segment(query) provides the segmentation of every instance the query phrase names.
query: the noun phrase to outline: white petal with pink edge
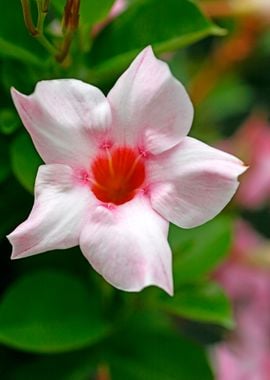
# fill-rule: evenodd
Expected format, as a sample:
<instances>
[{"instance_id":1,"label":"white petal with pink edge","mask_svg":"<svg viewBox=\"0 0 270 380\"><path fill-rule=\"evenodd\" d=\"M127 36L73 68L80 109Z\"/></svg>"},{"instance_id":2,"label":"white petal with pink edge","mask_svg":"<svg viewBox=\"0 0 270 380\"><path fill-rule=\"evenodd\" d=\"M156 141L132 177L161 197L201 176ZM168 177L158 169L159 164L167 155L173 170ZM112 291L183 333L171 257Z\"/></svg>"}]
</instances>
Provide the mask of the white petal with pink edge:
<instances>
[{"instance_id":1,"label":"white petal with pink edge","mask_svg":"<svg viewBox=\"0 0 270 380\"><path fill-rule=\"evenodd\" d=\"M148 199L139 193L136 198L120 206L109 209L102 206L98 207L89 220L87 226L83 229L80 240L80 245L83 253L94 268L100 274L111 284L117 288L128 291L139 291L145 287L155 285L163 289L169 294L173 294L171 259L171 251L167 241L168 223L158 214L152 209Z\"/></svg>"},{"instance_id":2,"label":"white petal with pink edge","mask_svg":"<svg viewBox=\"0 0 270 380\"><path fill-rule=\"evenodd\" d=\"M216 216L226 205L230 200L238 188L239 183L237 177L244 172L246 168L241 161L231 155L209 146L193 138L186 137L175 147L169 151L161 155L154 157L148 161L148 175L150 176L151 188L150 194L152 207L169 221L183 228L191 228L204 223Z\"/></svg>"},{"instance_id":3,"label":"white petal with pink edge","mask_svg":"<svg viewBox=\"0 0 270 380\"><path fill-rule=\"evenodd\" d=\"M191 126L193 117L193 108L189 98L182 84L173 77L167 64L155 58L151 47L147 47L137 56L130 66L118 80L108 95L108 99L111 105L113 117L114 134L117 140L124 144L141 145L147 150L155 154L166 150L176 145L180 141L183 136L186 136Z\"/></svg>"},{"instance_id":4,"label":"white petal with pink edge","mask_svg":"<svg viewBox=\"0 0 270 380\"><path fill-rule=\"evenodd\" d=\"M66 164L76 167L88 167L90 158L94 153L99 140L111 125L111 112L109 104L107 100L100 90L95 87L75 79L64 79L60 80L43 81L38 83L33 94L29 96L24 95L12 88L12 97L18 112L26 128L30 134L37 150L45 163L57 163Z\"/></svg>"},{"instance_id":5,"label":"white petal with pink edge","mask_svg":"<svg viewBox=\"0 0 270 380\"><path fill-rule=\"evenodd\" d=\"M35 191L35 202L32 210L27 220L17 227L8 237L9 240L13 247L12 258L21 258L51 250L69 248L79 244L79 238L82 228L90 209L96 203L88 187L76 178L72 169L66 165L56 164L40 166L37 176Z\"/></svg>"}]
</instances>

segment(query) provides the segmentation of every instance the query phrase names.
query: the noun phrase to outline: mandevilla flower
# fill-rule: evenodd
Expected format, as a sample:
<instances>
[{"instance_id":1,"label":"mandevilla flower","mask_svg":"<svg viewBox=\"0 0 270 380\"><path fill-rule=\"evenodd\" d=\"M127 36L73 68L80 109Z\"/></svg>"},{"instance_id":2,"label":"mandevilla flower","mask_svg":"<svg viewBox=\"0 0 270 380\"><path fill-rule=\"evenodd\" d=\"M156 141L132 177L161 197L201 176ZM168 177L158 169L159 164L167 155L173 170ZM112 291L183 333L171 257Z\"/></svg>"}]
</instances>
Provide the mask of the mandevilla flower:
<instances>
[{"instance_id":1,"label":"mandevilla flower","mask_svg":"<svg viewBox=\"0 0 270 380\"><path fill-rule=\"evenodd\" d=\"M266 117L263 115L252 114L240 129L230 138L221 144L222 148L231 153L238 152L241 158L250 164L250 169L247 174L243 177L241 188L237 195L237 200L240 205L246 208L251 209L260 208L269 201L270 197L270 127Z\"/></svg>"},{"instance_id":2,"label":"mandevilla flower","mask_svg":"<svg viewBox=\"0 0 270 380\"><path fill-rule=\"evenodd\" d=\"M79 244L84 255L97 272L117 288L128 291L138 291L149 285L157 285L172 295L173 287L170 248L167 241L169 221L183 228L195 227L209 220L219 213L229 201L238 187L237 176L246 171L242 162L233 156L186 136L191 126L193 115L192 105L184 88L171 74L167 64L154 57L151 47L147 47L136 58L116 83L106 98L98 88L74 79L53 80L38 82L34 94L26 96L13 89L12 94L15 105L26 128L30 134L37 150L46 164L39 167L35 187L35 203L28 219L7 236L13 246L12 258L20 258L55 249L69 248Z\"/></svg>"},{"instance_id":3,"label":"mandevilla flower","mask_svg":"<svg viewBox=\"0 0 270 380\"><path fill-rule=\"evenodd\" d=\"M233 244L233 249L229 258L218 270L215 277L225 289L233 304L234 314L237 325L236 330L231 332L227 336L225 341L217 344L212 352L212 356L217 380L269 380L270 366L270 349L269 345L270 327L270 321L269 317L270 307L270 280L269 273L264 269L254 265L251 259L256 259L261 247L266 243L263 237L261 236L246 223L240 219L237 224L235 230L235 240Z\"/></svg>"},{"instance_id":4,"label":"mandevilla flower","mask_svg":"<svg viewBox=\"0 0 270 380\"><path fill-rule=\"evenodd\" d=\"M115 1L107 17L102 21L94 25L91 32L93 36L97 35L103 28L107 26L108 22L109 23L122 13L125 9L127 7L126 0L115 0Z\"/></svg>"}]
</instances>

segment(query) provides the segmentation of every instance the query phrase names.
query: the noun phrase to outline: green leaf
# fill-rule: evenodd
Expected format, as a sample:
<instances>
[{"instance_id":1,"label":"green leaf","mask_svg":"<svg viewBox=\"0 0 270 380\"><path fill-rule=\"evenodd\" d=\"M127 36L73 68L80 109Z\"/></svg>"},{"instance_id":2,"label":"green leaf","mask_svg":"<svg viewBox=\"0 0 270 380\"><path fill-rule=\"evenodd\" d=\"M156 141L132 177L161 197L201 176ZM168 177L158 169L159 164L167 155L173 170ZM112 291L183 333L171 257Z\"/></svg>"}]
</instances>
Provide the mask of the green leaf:
<instances>
[{"instance_id":1,"label":"green leaf","mask_svg":"<svg viewBox=\"0 0 270 380\"><path fill-rule=\"evenodd\" d=\"M91 26L104 20L109 13L109 12L113 5L115 1L116 0L90 0L92 1L87 0L83 0L81 1L80 10L80 18L81 22L82 22L90 26Z\"/></svg>"},{"instance_id":2,"label":"green leaf","mask_svg":"<svg viewBox=\"0 0 270 380\"><path fill-rule=\"evenodd\" d=\"M16 361L16 366L12 365L13 360L7 365L5 370L3 371L1 379L10 380L29 380L33 379L38 380L86 380L94 378L95 369L95 363L93 360L93 352L86 350L63 354L36 357L34 361L31 355L30 359L26 356L21 364Z\"/></svg>"},{"instance_id":3,"label":"green leaf","mask_svg":"<svg viewBox=\"0 0 270 380\"><path fill-rule=\"evenodd\" d=\"M123 70L139 51L150 44L154 47L156 53L168 52L191 44L209 35L220 35L225 32L219 28L204 17L194 3L186 0L170 0L164 1L148 0L146 1L139 1L129 7L126 11L107 26L94 42L91 54L92 64L96 67L97 71L96 75L104 75L105 72L111 73L115 70Z\"/></svg>"},{"instance_id":4,"label":"green leaf","mask_svg":"<svg viewBox=\"0 0 270 380\"><path fill-rule=\"evenodd\" d=\"M173 380L177 379L192 380L196 380L200 379L207 380L213 380L213 376L209 367L206 356L203 350L200 346L189 341L176 332L170 331L153 331L150 326L146 329L141 331L136 329L133 332L130 328L126 333L122 333L122 342L117 342L117 346L113 344L114 352L108 360L112 379L139 380Z\"/></svg>"},{"instance_id":5,"label":"green leaf","mask_svg":"<svg viewBox=\"0 0 270 380\"><path fill-rule=\"evenodd\" d=\"M174 268L175 288L184 283L193 282L209 273L212 270L225 258L229 251L231 245L232 233L232 222L230 218L222 216L219 216L202 226L189 230L184 230L172 225L170 227L169 238L169 242L172 248L174 255Z\"/></svg>"},{"instance_id":6,"label":"green leaf","mask_svg":"<svg viewBox=\"0 0 270 380\"><path fill-rule=\"evenodd\" d=\"M8 6L4 0L0 0L1 13L0 34L0 56L13 58L30 64L39 65L43 65L44 61L42 58L45 49L39 45L26 29L23 18L23 14L21 4L16 0L10 0Z\"/></svg>"},{"instance_id":7,"label":"green leaf","mask_svg":"<svg viewBox=\"0 0 270 380\"><path fill-rule=\"evenodd\" d=\"M162 309L175 316L182 317L193 320L203 322L217 324L227 328L232 328L234 325L230 303L223 291L216 283L200 283L198 284L183 287L178 291L174 297L165 299L161 302L160 306Z\"/></svg>"},{"instance_id":8,"label":"green leaf","mask_svg":"<svg viewBox=\"0 0 270 380\"><path fill-rule=\"evenodd\" d=\"M0 111L0 132L6 135L12 134L14 132L19 128L20 124L20 122L19 118L14 110L10 108L2 108Z\"/></svg>"},{"instance_id":9,"label":"green leaf","mask_svg":"<svg viewBox=\"0 0 270 380\"><path fill-rule=\"evenodd\" d=\"M234 74L231 73L223 76L219 81L219 85L215 87L202 104L201 104L199 109L200 115L206 114L207 119L207 123L209 123L209 115L211 119L210 125L213 129L213 121L220 122L226 118L226 120L231 117L244 114L251 106L254 101L254 94L250 86ZM230 131L230 126L226 123L226 132ZM237 102L233 101L238 98Z\"/></svg>"},{"instance_id":10,"label":"green leaf","mask_svg":"<svg viewBox=\"0 0 270 380\"><path fill-rule=\"evenodd\" d=\"M0 183L6 180L10 174L11 172L10 164L9 159L9 153L7 141L4 140L6 139L2 139L0 142Z\"/></svg>"},{"instance_id":11,"label":"green leaf","mask_svg":"<svg viewBox=\"0 0 270 380\"><path fill-rule=\"evenodd\" d=\"M28 214L32 204L32 196L22 188L22 186L11 176L3 183L1 183L0 190L1 194L0 211L1 218L0 221L0 239L3 239L7 233L10 233L25 217Z\"/></svg>"},{"instance_id":12,"label":"green leaf","mask_svg":"<svg viewBox=\"0 0 270 380\"><path fill-rule=\"evenodd\" d=\"M0 55L4 57L14 58L15 59L28 63L35 65L39 65L43 62L35 55L26 49L15 44L11 42L7 41L0 37Z\"/></svg>"},{"instance_id":13,"label":"green leaf","mask_svg":"<svg viewBox=\"0 0 270 380\"><path fill-rule=\"evenodd\" d=\"M33 192L34 184L38 168L42 163L42 161L35 149L30 137L26 132L25 132L18 135L14 140L11 145L11 162L13 171L15 175L18 180L28 191Z\"/></svg>"},{"instance_id":14,"label":"green leaf","mask_svg":"<svg viewBox=\"0 0 270 380\"><path fill-rule=\"evenodd\" d=\"M104 338L109 331L107 323L101 317L99 304L93 293L89 292L85 284L76 277L63 272L49 271L43 271L27 275L16 282L5 293L0 306L0 342L18 349L40 353L53 353L73 350L94 344Z\"/></svg>"},{"instance_id":15,"label":"green leaf","mask_svg":"<svg viewBox=\"0 0 270 380\"><path fill-rule=\"evenodd\" d=\"M90 0L92 1L86 0L81 0L80 7L80 23L87 24L89 27L95 24L104 20L108 14L113 5L116 0ZM64 8L67 0L53 0L52 3L61 15L64 13Z\"/></svg>"},{"instance_id":16,"label":"green leaf","mask_svg":"<svg viewBox=\"0 0 270 380\"><path fill-rule=\"evenodd\" d=\"M8 367L8 364L10 364L9 360L9 356L7 351L4 347L0 347L0 378L3 379L4 379L5 371Z\"/></svg>"},{"instance_id":17,"label":"green leaf","mask_svg":"<svg viewBox=\"0 0 270 380\"><path fill-rule=\"evenodd\" d=\"M87 53L90 49L92 44L92 35L91 31L94 26L99 24L107 18L115 0L102 0L104 1L96 0L82 0L80 7L80 27L81 43L83 47L83 51Z\"/></svg>"}]
</instances>

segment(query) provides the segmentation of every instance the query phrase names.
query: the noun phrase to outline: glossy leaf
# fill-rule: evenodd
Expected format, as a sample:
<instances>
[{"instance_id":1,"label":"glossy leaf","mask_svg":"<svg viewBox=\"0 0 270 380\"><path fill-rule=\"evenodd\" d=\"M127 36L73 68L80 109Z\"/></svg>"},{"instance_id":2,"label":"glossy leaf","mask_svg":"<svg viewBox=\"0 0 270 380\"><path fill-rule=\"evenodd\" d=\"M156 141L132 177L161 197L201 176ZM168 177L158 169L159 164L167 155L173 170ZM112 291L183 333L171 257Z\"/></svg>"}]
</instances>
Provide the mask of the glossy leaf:
<instances>
[{"instance_id":1,"label":"glossy leaf","mask_svg":"<svg viewBox=\"0 0 270 380\"><path fill-rule=\"evenodd\" d=\"M81 3L80 9L81 17L81 21L86 24L91 26L105 19L109 12L115 1L116 0L90 0L92 1L86 0L82 0Z\"/></svg>"},{"instance_id":2,"label":"glossy leaf","mask_svg":"<svg viewBox=\"0 0 270 380\"><path fill-rule=\"evenodd\" d=\"M200 346L193 343L176 332L170 331L155 331L149 326L144 330L129 328L128 333L122 335L122 339L116 346L112 355L109 359L109 368L113 379L138 380L173 380L177 379L194 380L202 379L207 380L213 380L213 376L209 367L206 356L203 350Z\"/></svg>"},{"instance_id":3,"label":"glossy leaf","mask_svg":"<svg viewBox=\"0 0 270 380\"><path fill-rule=\"evenodd\" d=\"M12 86L24 94L31 94L34 90L36 84L39 80L43 79L50 78L46 70L42 65L36 66L31 65L22 61L18 61L10 59L6 59L2 61L0 73L0 80L8 96L9 105L11 102L10 90ZM20 119L15 108L12 103L11 108L15 113L18 119ZM21 120L20 125L21 127Z\"/></svg>"},{"instance_id":4,"label":"glossy leaf","mask_svg":"<svg viewBox=\"0 0 270 380\"><path fill-rule=\"evenodd\" d=\"M187 0L171 0L165 1L147 0L145 1L138 1L133 4L121 15L114 20L98 37L94 43L91 54L92 64L100 69L105 71L122 70L140 50L150 44L153 46L156 53L171 51L190 44L203 38L210 35L219 35L225 32L216 26L204 17L194 3Z\"/></svg>"},{"instance_id":5,"label":"glossy leaf","mask_svg":"<svg viewBox=\"0 0 270 380\"><path fill-rule=\"evenodd\" d=\"M30 64L39 65L41 64L41 62L36 55L35 55L26 49L10 42L0 37L0 51L2 56L12 58L23 61Z\"/></svg>"},{"instance_id":6,"label":"glossy leaf","mask_svg":"<svg viewBox=\"0 0 270 380\"><path fill-rule=\"evenodd\" d=\"M5 294L0 305L0 343L22 350L40 353L53 353L73 350L94 344L105 337L108 332L108 326L100 314L100 306L95 297L79 279L68 274L54 271L44 271L26 275L21 278L10 287Z\"/></svg>"},{"instance_id":7,"label":"glossy leaf","mask_svg":"<svg viewBox=\"0 0 270 380\"><path fill-rule=\"evenodd\" d=\"M16 0L10 0L8 4L3 0L0 0L1 13L0 34L0 56L7 57L35 65L41 65L45 62L41 57L45 56L46 52L44 48L40 46L38 42L30 35L25 26L21 4Z\"/></svg>"},{"instance_id":8,"label":"glossy leaf","mask_svg":"<svg viewBox=\"0 0 270 380\"><path fill-rule=\"evenodd\" d=\"M86 0L81 0L80 5L80 23L87 24L89 27L105 19L109 12L115 0L90 0L92 1ZM63 14L65 5L67 0L53 0L52 3L60 14Z\"/></svg>"},{"instance_id":9,"label":"glossy leaf","mask_svg":"<svg viewBox=\"0 0 270 380\"><path fill-rule=\"evenodd\" d=\"M11 172L10 164L9 159L9 154L7 141L3 140L0 140L0 183L5 181L7 179Z\"/></svg>"},{"instance_id":10,"label":"glossy leaf","mask_svg":"<svg viewBox=\"0 0 270 380\"><path fill-rule=\"evenodd\" d=\"M18 180L28 191L33 192L36 175L39 166L43 163L41 159L35 149L31 139L26 132L25 132L18 135L15 139L11 145L11 158L12 168L15 175Z\"/></svg>"},{"instance_id":11,"label":"glossy leaf","mask_svg":"<svg viewBox=\"0 0 270 380\"><path fill-rule=\"evenodd\" d=\"M28 380L32 379L43 380L87 380L93 377L95 370L95 363L93 360L93 352L86 350L63 354L40 356L33 360L31 356L26 358L20 363L16 363L16 367L11 364L13 363L9 363L1 374L3 379L8 380Z\"/></svg>"},{"instance_id":12,"label":"glossy leaf","mask_svg":"<svg viewBox=\"0 0 270 380\"><path fill-rule=\"evenodd\" d=\"M176 290L181 283L193 282L197 279L208 274L212 270L225 258L229 251L231 245L232 235L232 227L230 218L219 216L206 224L190 230L184 230L172 225L170 227L169 240L174 256L174 272L175 284Z\"/></svg>"},{"instance_id":13,"label":"glossy leaf","mask_svg":"<svg viewBox=\"0 0 270 380\"><path fill-rule=\"evenodd\" d=\"M9 233L28 215L32 205L33 200L30 194L24 190L20 184L11 176L5 182L1 183L0 188L1 195L0 210L1 219L0 226L0 240L5 238L5 235ZM17 210L15 212L10 210Z\"/></svg>"},{"instance_id":14,"label":"glossy leaf","mask_svg":"<svg viewBox=\"0 0 270 380\"><path fill-rule=\"evenodd\" d=\"M14 110L10 108L2 108L0 111L0 132L6 135L12 134L14 132L19 128L20 124L20 122L19 118Z\"/></svg>"},{"instance_id":15,"label":"glossy leaf","mask_svg":"<svg viewBox=\"0 0 270 380\"><path fill-rule=\"evenodd\" d=\"M227 328L232 328L234 325L230 303L223 291L216 283L200 283L180 288L173 298L167 298L160 305L162 309L173 315L197 321L216 324L223 326Z\"/></svg>"}]
</instances>

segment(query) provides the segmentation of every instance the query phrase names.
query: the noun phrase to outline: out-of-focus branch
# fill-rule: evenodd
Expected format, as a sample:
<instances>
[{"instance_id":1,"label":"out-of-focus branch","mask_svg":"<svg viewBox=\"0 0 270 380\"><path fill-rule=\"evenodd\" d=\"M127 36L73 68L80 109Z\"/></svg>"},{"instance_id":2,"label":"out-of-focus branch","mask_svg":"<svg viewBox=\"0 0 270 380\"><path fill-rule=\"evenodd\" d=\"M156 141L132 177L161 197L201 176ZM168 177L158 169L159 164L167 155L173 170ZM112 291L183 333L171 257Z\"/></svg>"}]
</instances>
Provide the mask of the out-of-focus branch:
<instances>
[{"instance_id":1,"label":"out-of-focus branch","mask_svg":"<svg viewBox=\"0 0 270 380\"><path fill-rule=\"evenodd\" d=\"M49 1L47 0L46 1L42 0L38 0L37 2L38 12L37 30L38 30L40 34L43 34L44 24L44 22L48 12Z\"/></svg>"},{"instance_id":2,"label":"out-of-focus branch","mask_svg":"<svg viewBox=\"0 0 270 380\"><path fill-rule=\"evenodd\" d=\"M36 27L33 21L30 4L29 0L21 0L22 7L24 19L26 27L31 35L41 43L51 54L56 55L56 49L49 41L45 36L43 32L43 27L45 18L47 14L49 1L48 0L42 1L44 0L37 0L38 12L38 19Z\"/></svg>"},{"instance_id":3,"label":"out-of-focus branch","mask_svg":"<svg viewBox=\"0 0 270 380\"><path fill-rule=\"evenodd\" d=\"M36 0L38 13L38 17L36 26L33 21L31 9L30 2L29 0L21 0L22 7L24 19L26 27L31 35L36 39L52 54L59 63L61 63L65 60L68 55L74 34L78 27L79 22L79 18L80 0L67 0L65 7L64 12L62 23L63 33L63 38L62 42L58 48L49 41L44 34L44 22L48 12L49 4L50 0Z\"/></svg>"},{"instance_id":4,"label":"out-of-focus branch","mask_svg":"<svg viewBox=\"0 0 270 380\"><path fill-rule=\"evenodd\" d=\"M21 0L22 7L24 19L26 27L32 36L35 36L37 33L37 31L32 19L32 14L31 12L29 0Z\"/></svg>"},{"instance_id":5,"label":"out-of-focus branch","mask_svg":"<svg viewBox=\"0 0 270 380\"><path fill-rule=\"evenodd\" d=\"M63 19L63 31L69 30L73 30L74 32L78 26L79 20L79 16L80 0L67 0L65 7Z\"/></svg>"},{"instance_id":6,"label":"out-of-focus branch","mask_svg":"<svg viewBox=\"0 0 270 380\"><path fill-rule=\"evenodd\" d=\"M58 62L63 62L67 56L69 51L74 34L78 27L79 22L79 18L80 0L68 0L65 7L64 14L62 22L62 27L64 38L59 50L55 56Z\"/></svg>"}]
</instances>

